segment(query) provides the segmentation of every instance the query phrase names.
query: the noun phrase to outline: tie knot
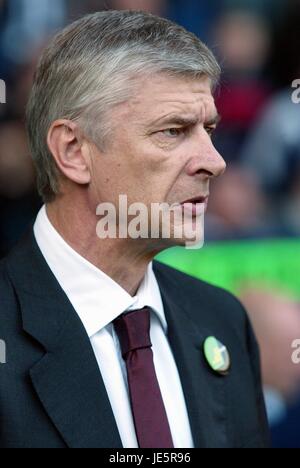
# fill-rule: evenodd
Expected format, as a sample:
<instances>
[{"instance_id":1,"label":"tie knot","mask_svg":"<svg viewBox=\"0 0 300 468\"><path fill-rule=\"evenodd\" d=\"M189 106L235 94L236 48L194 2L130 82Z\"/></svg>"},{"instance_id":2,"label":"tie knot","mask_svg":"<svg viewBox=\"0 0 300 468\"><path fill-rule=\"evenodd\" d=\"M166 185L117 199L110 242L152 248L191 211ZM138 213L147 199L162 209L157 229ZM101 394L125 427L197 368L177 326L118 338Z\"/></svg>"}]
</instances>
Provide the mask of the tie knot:
<instances>
[{"instance_id":1,"label":"tie knot","mask_svg":"<svg viewBox=\"0 0 300 468\"><path fill-rule=\"evenodd\" d=\"M123 314L114 321L114 326L120 342L122 355L124 359L129 352L139 349L146 348L150 348L152 345L150 338L150 310L147 306L142 309L136 310Z\"/></svg>"}]
</instances>

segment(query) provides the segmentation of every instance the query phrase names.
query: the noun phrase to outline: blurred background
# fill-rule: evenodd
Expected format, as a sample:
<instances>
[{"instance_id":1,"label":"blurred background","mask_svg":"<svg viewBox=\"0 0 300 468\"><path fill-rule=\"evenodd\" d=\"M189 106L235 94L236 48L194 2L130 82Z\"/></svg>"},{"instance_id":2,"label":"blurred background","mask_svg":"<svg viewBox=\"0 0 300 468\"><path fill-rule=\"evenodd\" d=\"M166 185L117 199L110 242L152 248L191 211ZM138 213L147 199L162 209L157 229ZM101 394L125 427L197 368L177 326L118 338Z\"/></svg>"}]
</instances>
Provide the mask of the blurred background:
<instances>
[{"instance_id":1,"label":"blurred background","mask_svg":"<svg viewBox=\"0 0 300 468\"><path fill-rule=\"evenodd\" d=\"M300 105L292 102L292 82L300 77L300 0L84 0L0 0L0 79L6 82L6 104L0 104L0 258L9 252L34 218L41 204L35 189L35 177L24 131L24 111L37 58L50 37L64 25L84 14L103 9L141 9L172 19L196 34L212 48L222 64L223 72L221 83L216 93L216 101L222 120L215 137L215 145L227 161L228 167L226 174L214 184L206 224L206 245L201 251L173 248L160 255L161 260L199 278L207 280L237 294L248 310L260 345L265 393L274 447L300 447L300 366L292 363L292 342L300 337Z\"/></svg>"}]
</instances>

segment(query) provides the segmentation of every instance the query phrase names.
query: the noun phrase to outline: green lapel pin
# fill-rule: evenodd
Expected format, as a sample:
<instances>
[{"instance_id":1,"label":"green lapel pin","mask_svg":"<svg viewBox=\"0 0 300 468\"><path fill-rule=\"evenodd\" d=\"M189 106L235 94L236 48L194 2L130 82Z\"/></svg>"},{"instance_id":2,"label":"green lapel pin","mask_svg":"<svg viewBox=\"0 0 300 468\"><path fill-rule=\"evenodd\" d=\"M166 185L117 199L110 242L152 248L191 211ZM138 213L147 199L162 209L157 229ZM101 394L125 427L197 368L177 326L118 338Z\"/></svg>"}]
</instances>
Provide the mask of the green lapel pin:
<instances>
[{"instance_id":1,"label":"green lapel pin","mask_svg":"<svg viewBox=\"0 0 300 468\"><path fill-rule=\"evenodd\" d=\"M211 336L206 339L204 343L204 354L207 361L212 370L220 374L224 375L228 374L231 364L230 356L226 347L214 337Z\"/></svg>"}]
</instances>

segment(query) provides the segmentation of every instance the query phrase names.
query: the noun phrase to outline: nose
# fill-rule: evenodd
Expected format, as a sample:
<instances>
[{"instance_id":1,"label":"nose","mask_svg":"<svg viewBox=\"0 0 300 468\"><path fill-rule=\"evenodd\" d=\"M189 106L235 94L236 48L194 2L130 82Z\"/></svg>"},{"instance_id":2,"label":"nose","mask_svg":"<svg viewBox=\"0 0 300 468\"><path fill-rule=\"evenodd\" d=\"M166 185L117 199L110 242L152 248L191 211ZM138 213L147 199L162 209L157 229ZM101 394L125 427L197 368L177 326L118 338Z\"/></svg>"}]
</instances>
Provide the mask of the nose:
<instances>
[{"instance_id":1,"label":"nose","mask_svg":"<svg viewBox=\"0 0 300 468\"><path fill-rule=\"evenodd\" d=\"M191 159L188 165L187 169L189 175L206 174L212 178L218 177L224 173L226 169L226 164L223 158L214 146L212 140L207 134L202 140L200 144L198 143L195 156Z\"/></svg>"}]
</instances>

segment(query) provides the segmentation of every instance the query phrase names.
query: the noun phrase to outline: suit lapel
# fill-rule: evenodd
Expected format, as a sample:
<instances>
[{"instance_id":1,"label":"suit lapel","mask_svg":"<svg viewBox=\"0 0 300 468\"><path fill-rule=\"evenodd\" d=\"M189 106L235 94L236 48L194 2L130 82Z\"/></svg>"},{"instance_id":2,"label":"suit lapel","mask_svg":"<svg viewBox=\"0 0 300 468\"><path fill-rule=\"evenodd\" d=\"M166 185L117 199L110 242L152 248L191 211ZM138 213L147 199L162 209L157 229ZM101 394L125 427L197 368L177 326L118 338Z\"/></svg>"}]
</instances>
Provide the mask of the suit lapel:
<instances>
[{"instance_id":1,"label":"suit lapel","mask_svg":"<svg viewBox=\"0 0 300 468\"><path fill-rule=\"evenodd\" d=\"M226 429L226 377L221 377L209 369L203 353L203 345L206 338L214 334L214 330L205 327L205 315L210 312L205 310L205 304L197 305L188 297L181 298L179 285L172 282L171 275L164 275L156 263L155 273L158 280L162 296L168 327L168 337L178 369L184 393L189 416L191 428L196 448L220 448L229 446ZM191 309L199 306L199 313L203 319L203 327L198 327L191 318Z\"/></svg>"},{"instance_id":2,"label":"suit lapel","mask_svg":"<svg viewBox=\"0 0 300 468\"><path fill-rule=\"evenodd\" d=\"M89 339L79 318L45 261L36 243L32 231L18 248L14 250L8 261L8 269L20 304L24 331L42 345L44 353L40 361L34 364L29 372L34 389L45 410L68 447L75 448L80 447L121 448L122 444L104 384ZM192 431L196 447L227 447L225 391L226 378L220 377L208 369L203 356L202 347L206 337L215 334L213 330L197 326L191 318L191 310L196 306L189 297L180 297L180 290L171 275L164 274L156 263L154 269L158 280L164 304L168 328L168 337L177 365L186 401ZM208 313L203 302L201 306L201 317Z\"/></svg>"},{"instance_id":3,"label":"suit lapel","mask_svg":"<svg viewBox=\"0 0 300 468\"><path fill-rule=\"evenodd\" d=\"M72 448L121 448L122 444L104 384L89 339L79 318L43 258L31 234L14 253L9 262L10 275L14 284L21 308L24 330L44 347L45 353L41 360L30 369L30 376L36 392L45 410L67 445Z\"/></svg>"}]
</instances>

